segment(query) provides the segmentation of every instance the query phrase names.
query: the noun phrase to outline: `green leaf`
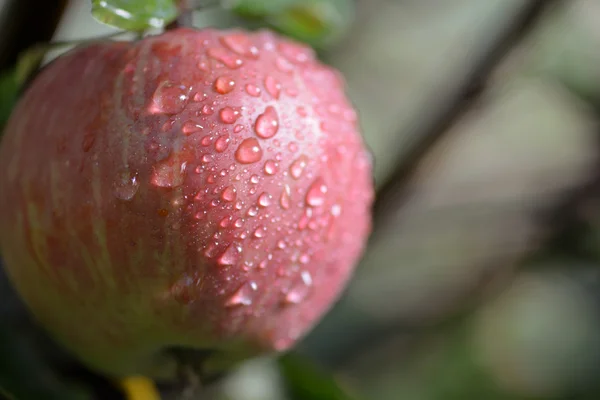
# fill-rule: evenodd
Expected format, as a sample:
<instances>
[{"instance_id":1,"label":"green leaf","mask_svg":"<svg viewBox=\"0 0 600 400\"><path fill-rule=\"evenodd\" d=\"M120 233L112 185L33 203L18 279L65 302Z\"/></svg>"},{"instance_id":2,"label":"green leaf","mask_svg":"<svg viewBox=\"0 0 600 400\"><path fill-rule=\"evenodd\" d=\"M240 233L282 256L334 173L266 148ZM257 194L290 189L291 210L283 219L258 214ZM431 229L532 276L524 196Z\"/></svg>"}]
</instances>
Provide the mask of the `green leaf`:
<instances>
[{"instance_id":1,"label":"green leaf","mask_svg":"<svg viewBox=\"0 0 600 400\"><path fill-rule=\"evenodd\" d=\"M44 55L45 55L49 47L43 46L33 47L25 51L21 54L17 63L14 67L0 72L0 131L8 120L13 109L19 97L22 88L29 78L37 69Z\"/></svg>"},{"instance_id":2,"label":"green leaf","mask_svg":"<svg viewBox=\"0 0 600 400\"><path fill-rule=\"evenodd\" d=\"M4 127L9 118L13 108L19 96L20 87L17 76L17 68L11 68L0 73L0 129Z\"/></svg>"},{"instance_id":3,"label":"green leaf","mask_svg":"<svg viewBox=\"0 0 600 400\"><path fill-rule=\"evenodd\" d=\"M294 4L300 3L303 0L222 0L221 4L224 8L229 9L245 17L250 17L254 18L281 13Z\"/></svg>"},{"instance_id":4,"label":"green leaf","mask_svg":"<svg viewBox=\"0 0 600 400\"><path fill-rule=\"evenodd\" d=\"M151 28L161 28L173 21L177 18L179 12L174 0L92 0L92 15L101 22L110 25L126 30L133 31L142 31Z\"/></svg>"},{"instance_id":5,"label":"green leaf","mask_svg":"<svg viewBox=\"0 0 600 400\"><path fill-rule=\"evenodd\" d=\"M272 27L282 33L309 44L315 47L320 48L327 46L335 42L343 36L348 30L354 18L354 2L351 0L305 0L292 5L280 13L268 16L266 20Z\"/></svg>"},{"instance_id":6,"label":"green leaf","mask_svg":"<svg viewBox=\"0 0 600 400\"><path fill-rule=\"evenodd\" d=\"M290 353L281 357L279 360L280 371L283 376L291 400L358 400L345 389L344 389L334 377L307 359L295 354Z\"/></svg>"}]
</instances>

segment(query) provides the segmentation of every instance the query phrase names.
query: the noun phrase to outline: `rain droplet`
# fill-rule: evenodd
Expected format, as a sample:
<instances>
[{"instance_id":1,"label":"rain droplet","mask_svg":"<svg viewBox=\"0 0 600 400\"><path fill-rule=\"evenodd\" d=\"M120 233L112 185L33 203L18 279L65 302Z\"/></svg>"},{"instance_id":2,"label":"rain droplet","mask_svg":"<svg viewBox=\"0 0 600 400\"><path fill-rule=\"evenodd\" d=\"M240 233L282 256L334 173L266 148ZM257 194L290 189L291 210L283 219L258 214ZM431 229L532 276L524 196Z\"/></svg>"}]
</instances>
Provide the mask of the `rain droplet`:
<instances>
[{"instance_id":1,"label":"rain droplet","mask_svg":"<svg viewBox=\"0 0 600 400\"><path fill-rule=\"evenodd\" d=\"M243 164L249 164L254 163L259 161L262 157L263 152L258 142L255 138L248 138L243 141L238 147L235 153L235 157L237 161Z\"/></svg>"},{"instance_id":2,"label":"rain droplet","mask_svg":"<svg viewBox=\"0 0 600 400\"><path fill-rule=\"evenodd\" d=\"M250 38L246 35L242 33L232 33L221 37L220 40L223 45L232 51L240 55L247 57L254 58L258 58L259 52L258 48L252 44Z\"/></svg>"},{"instance_id":3,"label":"rain droplet","mask_svg":"<svg viewBox=\"0 0 600 400\"><path fill-rule=\"evenodd\" d=\"M182 111L186 105L189 99L188 96L188 89L183 85L176 85L172 83L164 81L158 86L153 95L151 103L149 107L149 112L153 114L176 114Z\"/></svg>"},{"instance_id":4,"label":"rain droplet","mask_svg":"<svg viewBox=\"0 0 600 400\"><path fill-rule=\"evenodd\" d=\"M223 135L219 137L218 137L216 141L215 142L215 150L218 152L222 152L226 150L228 146L230 140L228 136L227 135Z\"/></svg>"},{"instance_id":5,"label":"rain droplet","mask_svg":"<svg viewBox=\"0 0 600 400\"><path fill-rule=\"evenodd\" d=\"M267 92L276 99L279 99L281 90L281 85L275 78L270 75L266 77L264 82Z\"/></svg>"},{"instance_id":6,"label":"rain droplet","mask_svg":"<svg viewBox=\"0 0 600 400\"><path fill-rule=\"evenodd\" d=\"M280 206L284 209L289 209L291 201L291 190L289 186L290 185L285 184L283 189L279 200Z\"/></svg>"},{"instance_id":7,"label":"rain droplet","mask_svg":"<svg viewBox=\"0 0 600 400\"><path fill-rule=\"evenodd\" d=\"M250 178L250 182L254 184L258 184L260 180L259 176L255 174L253 174Z\"/></svg>"},{"instance_id":8,"label":"rain droplet","mask_svg":"<svg viewBox=\"0 0 600 400\"><path fill-rule=\"evenodd\" d=\"M231 217L225 217L219 222L219 226L222 228L226 228L229 225L231 221Z\"/></svg>"},{"instance_id":9,"label":"rain droplet","mask_svg":"<svg viewBox=\"0 0 600 400\"><path fill-rule=\"evenodd\" d=\"M309 206L317 207L323 205L325 201L325 194L327 193L328 189L323 179L318 177L312 184L309 188L305 198L306 202Z\"/></svg>"},{"instance_id":10,"label":"rain droplet","mask_svg":"<svg viewBox=\"0 0 600 400\"><path fill-rule=\"evenodd\" d=\"M272 160L267 160L265 163L264 167L264 171L266 175L273 175L278 172L277 164Z\"/></svg>"},{"instance_id":11,"label":"rain droplet","mask_svg":"<svg viewBox=\"0 0 600 400\"><path fill-rule=\"evenodd\" d=\"M307 164L307 158L304 154L297 159L290 165L290 175L295 179L299 179L301 176Z\"/></svg>"},{"instance_id":12,"label":"rain droplet","mask_svg":"<svg viewBox=\"0 0 600 400\"><path fill-rule=\"evenodd\" d=\"M260 226L254 231L253 236L256 238L260 238L264 237L265 233L266 233L266 229L264 226Z\"/></svg>"},{"instance_id":13,"label":"rain droplet","mask_svg":"<svg viewBox=\"0 0 600 400\"><path fill-rule=\"evenodd\" d=\"M227 124L232 124L238 119L240 115L239 111L235 110L232 108L227 106L220 110L219 114L221 121Z\"/></svg>"},{"instance_id":14,"label":"rain droplet","mask_svg":"<svg viewBox=\"0 0 600 400\"><path fill-rule=\"evenodd\" d=\"M255 127L256 135L264 139L270 138L274 136L278 131L279 127L279 118L277 112L273 106L267 106L263 114L259 115L256 120Z\"/></svg>"},{"instance_id":15,"label":"rain droplet","mask_svg":"<svg viewBox=\"0 0 600 400\"><path fill-rule=\"evenodd\" d=\"M217 260L218 264L224 266L230 266L235 264L240 261L242 251L242 247L234 242L233 244L229 245L226 249Z\"/></svg>"},{"instance_id":16,"label":"rain droplet","mask_svg":"<svg viewBox=\"0 0 600 400\"><path fill-rule=\"evenodd\" d=\"M196 132L200 131L204 129L203 126L196 123L192 121L188 121L183 124L182 128L182 132L187 136L188 136Z\"/></svg>"},{"instance_id":17,"label":"rain droplet","mask_svg":"<svg viewBox=\"0 0 600 400\"><path fill-rule=\"evenodd\" d=\"M222 63L226 66L231 69L236 69L240 67L244 64L243 60L231 54L223 48L210 48L207 52L208 56Z\"/></svg>"},{"instance_id":18,"label":"rain droplet","mask_svg":"<svg viewBox=\"0 0 600 400\"><path fill-rule=\"evenodd\" d=\"M214 87L217 92L221 94L226 94L230 92L234 89L235 85L235 81L229 77L221 76L215 80Z\"/></svg>"},{"instance_id":19,"label":"rain droplet","mask_svg":"<svg viewBox=\"0 0 600 400\"><path fill-rule=\"evenodd\" d=\"M138 191L139 187L139 183L138 178L136 173L133 173L127 169L120 173L117 179L114 184L114 193L117 198L124 201L128 201L132 199Z\"/></svg>"},{"instance_id":20,"label":"rain droplet","mask_svg":"<svg viewBox=\"0 0 600 400\"><path fill-rule=\"evenodd\" d=\"M237 191L234 187L230 186L228 186L223 190L221 194L221 198L223 201L230 202L234 201L236 199L236 195Z\"/></svg>"},{"instance_id":21,"label":"rain droplet","mask_svg":"<svg viewBox=\"0 0 600 400\"><path fill-rule=\"evenodd\" d=\"M289 290L285 296L285 302L289 304L298 304L305 300L308 296L312 287L313 283L311 274L307 271L302 271L299 278Z\"/></svg>"},{"instance_id":22,"label":"rain droplet","mask_svg":"<svg viewBox=\"0 0 600 400\"><path fill-rule=\"evenodd\" d=\"M253 293L258 289L258 285L254 282L245 283L238 288L230 298L226 301L225 305L226 307L249 306L252 304Z\"/></svg>"},{"instance_id":23,"label":"rain droplet","mask_svg":"<svg viewBox=\"0 0 600 400\"><path fill-rule=\"evenodd\" d=\"M157 164L153 166L151 180L152 184L159 187L169 187L171 188L181 186L184 181L184 174L186 167L186 163L182 163L180 164L171 159L167 159L166 161Z\"/></svg>"},{"instance_id":24,"label":"rain droplet","mask_svg":"<svg viewBox=\"0 0 600 400\"><path fill-rule=\"evenodd\" d=\"M261 194L258 199L258 205L262 207L268 207L271 203L271 195L265 192Z\"/></svg>"},{"instance_id":25,"label":"rain droplet","mask_svg":"<svg viewBox=\"0 0 600 400\"><path fill-rule=\"evenodd\" d=\"M251 84L247 84L245 87L246 92L251 96L256 97L260 96L261 92L261 90L258 86Z\"/></svg>"},{"instance_id":26,"label":"rain droplet","mask_svg":"<svg viewBox=\"0 0 600 400\"><path fill-rule=\"evenodd\" d=\"M308 46L301 44L294 43L287 41L278 44L279 50L287 59L293 63L297 63L301 64L306 62L313 58L313 52Z\"/></svg>"},{"instance_id":27,"label":"rain droplet","mask_svg":"<svg viewBox=\"0 0 600 400\"><path fill-rule=\"evenodd\" d=\"M201 145L206 147L210 145L212 140L212 136L208 135L206 136L204 136L201 140Z\"/></svg>"},{"instance_id":28,"label":"rain droplet","mask_svg":"<svg viewBox=\"0 0 600 400\"><path fill-rule=\"evenodd\" d=\"M334 204L331 208L331 210L330 211L332 216L337 217L341 215L342 208L341 205L337 204Z\"/></svg>"},{"instance_id":29,"label":"rain droplet","mask_svg":"<svg viewBox=\"0 0 600 400\"><path fill-rule=\"evenodd\" d=\"M236 124L238 125L235 125L234 129L234 133L238 133L242 131L244 128L244 126L240 124Z\"/></svg>"},{"instance_id":30,"label":"rain droplet","mask_svg":"<svg viewBox=\"0 0 600 400\"><path fill-rule=\"evenodd\" d=\"M214 111L213 107L212 107L207 104L204 104L201 109L201 113L205 115L211 115L215 112Z\"/></svg>"},{"instance_id":31,"label":"rain droplet","mask_svg":"<svg viewBox=\"0 0 600 400\"><path fill-rule=\"evenodd\" d=\"M254 207L250 207L247 212L247 215L251 217L256 217L254 216L258 215L258 208L253 206Z\"/></svg>"},{"instance_id":32,"label":"rain droplet","mask_svg":"<svg viewBox=\"0 0 600 400\"><path fill-rule=\"evenodd\" d=\"M283 72L290 72L293 70L294 66L286 59L282 57L277 57L276 61L275 62L277 69L278 69Z\"/></svg>"}]
</instances>

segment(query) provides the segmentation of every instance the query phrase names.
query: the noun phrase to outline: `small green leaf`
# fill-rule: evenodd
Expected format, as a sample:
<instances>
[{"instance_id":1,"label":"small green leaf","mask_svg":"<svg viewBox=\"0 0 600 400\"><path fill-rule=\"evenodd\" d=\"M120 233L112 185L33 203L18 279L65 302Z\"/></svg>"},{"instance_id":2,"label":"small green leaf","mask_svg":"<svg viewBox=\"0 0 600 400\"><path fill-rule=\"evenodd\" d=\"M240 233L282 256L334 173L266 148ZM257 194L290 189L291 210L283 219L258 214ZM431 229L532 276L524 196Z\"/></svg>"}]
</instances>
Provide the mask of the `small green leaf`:
<instances>
[{"instance_id":1,"label":"small green leaf","mask_svg":"<svg viewBox=\"0 0 600 400\"><path fill-rule=\"evenodd\" d=\"M20 86L17 77L16 68L11 68L13 69L6 70L0 73L0 129L4 126L8 120L19 95Z\"/></svg>"},{"instance_id":2,"label":"small green leaf","mask_svg":"<svg viewBox=\"0 0 600 400\"><path fill-rule=\"evenodd\" d=\"M357 398L349 393L340 384L335 378L307 359L295 354L288 354L281 357L279 360L280 371L283 376L291 400L357 400Z\"/></svg>"},{"instance_id":3,"label":"small green leaf","mask_svg":"<svg viewBox=\"0 0 600 400\"><path fill-rule=\"evenodd\" d=\"M48 48L43 46L38 47L32 47L21 54L17 63L14 67L0 72L0 131L4 126L9 118L13 108L17 101L22 88L32 74L38 67Z\"/></svg>"},{"instance_id":4,"label":"small green leaf","mask_svg":"<svg viewBox=\"0 0 600 400\"><path fill-rule=\"evenodd\" d=\"M289 7L294 4L300 3L303 0L221 0L221 4L224 8L229 9L245 17L264 17L268 15L278 14L284 11Z\"/></svg>"},{"instance_id":5,"label":"small green leaf","mask_svg":"<svg viewBox=\"0 0 600 400\"><path fill-rule=\"evenodd\" d=\"M352 22L354 17L354 2L351 0L305 0L292 5L280 13L267 17L267 22L274 28L282 33L309 44L315 47L320 48L330 45L339 39L346 33Z\"/></svg>"},{"instance_id":6,"label":"small green leaf","mask_svg":"<svg viewBox=\"0 0 600 400\"><path fill-rule=\"evenodd\" d=\"M100 22L130 31L142 31L151 28L161 28L168 24L177 18L178 14L178 8L173 0L92 0L92 15Z\"/></svg>"}]
</instances>

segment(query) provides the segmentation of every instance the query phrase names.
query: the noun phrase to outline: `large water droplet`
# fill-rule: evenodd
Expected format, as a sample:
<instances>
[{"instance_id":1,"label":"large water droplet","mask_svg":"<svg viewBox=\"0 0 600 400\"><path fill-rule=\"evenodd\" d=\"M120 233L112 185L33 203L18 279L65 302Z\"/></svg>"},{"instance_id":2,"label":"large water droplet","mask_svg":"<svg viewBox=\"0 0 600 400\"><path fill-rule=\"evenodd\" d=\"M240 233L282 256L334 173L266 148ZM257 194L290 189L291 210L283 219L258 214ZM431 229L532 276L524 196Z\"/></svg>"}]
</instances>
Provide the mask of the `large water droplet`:
<instances>
[{"instance_id":1,"label":"large water droplet","mask_svg":"<svg viewBox=\"0 0 600 400\"><path fill-rule=\"evenodd\" d=\"M263 114L259 115L256 120L255 127L256 135L264 139L270 138L274 136L278 131L279 127L279 118L277 112L273 106L267 106Z\"/></svg>"},{"instance_id":2,"label":"large water droplet","mask_svg":"<svg viewBox=\"0 0 600 400\"><path fill-rule=\"evenodd\" d=\"M188 121L183 124L182 128L182 132L187 136L188 136L196 132L200 131L204 129L203 126L193 121Z\"/></svg>"},{"instance_id":3,"label":"large water droplet","mask_svg":"<svg viewBox=\"0 0 600 400\"><path fill-rule=\"evenodd\" d=\"M306 202L309 206L317 207L323 205L325 201L326 197L325 196L328 190L327 186L322 178L317 178L311 185L309 188L305 198Z\"/></svg>"},{"instance_id":4,"label":"large water droplet","mask_svg":"<svg viewBox=\"0 0 600 400\"><path fill-rule=\"evenodd\" d=\"M151 103L149 107L149 112L153 114L176 114L182 111L186 105L189 99L189 89L183 85L178 85L165 81L158 86L153 95Z\"/></svg>"},{"instance_id":5,"label":"large water droplet","mask_svg":"<svg viewBox=\"0 0 600 400\"><path fill-rule=\"evenodd\" d=\"M238 147L235 154L235 157L237 161L243 164L249 164L257 162L261 159L263 154L262 150L256 138L248 138L243 141Z\"/></svg>"},{"instance_id":6,"label":"large water droplet","mask_svg":"<svg viewBox=\"0 0 600 400\"><path fill-rule=\"evenodd\" d=\"M278 46L279 50L287 59L293 63L304 63L308 61L313 58L313 52L308 46L301 44L287 41L285 42L281 42Z\"/></svg>"},{"instance_id":7,"label":"large water droplet","mask_svg":"<svg viewBox=\"0 0 600 400\"><path fill-rule=\"evenodd\" d=\"M279 99L281 90L281 85L275 78L270 75L265 78L264 84L267 91L270 95L276 99Z\"/></svg>"},{"instance_id":8,"label":"large water droplet","mask_svg":"<svg viewBox=\"0 0 600 400\"><path fill-rule=\"evenodd\" d=\"M236 194L237 190L233 187L232 186L228 186L223 190L221 194L221 198L223 201L230 202L234 201L236 198Z\"/></svg>"},{"instance_id":9,"label":"large water droplet","mask_svg":"<svg viewBox=\"0 0 600 400\"><path fill-rule=\"evenodd\" d=\"M285 184L283 189L279 200L280 206L284 209L288 209L290 208L291 198L291 190L289 186L290 185Z\"/></svg>"},{"instance_id":10,"label":"large water droplet","mask_svg":"<svg viewBox=\"0 0 600 400\"><path fill-rule=\"evenodd\" d=\"M271 203L271 195L265 192L264 192L259 196L258 201L258 205L261 207L268 207Z\"/></svg>"},{"instance_id":11,"label":"large water droplet","mask_svg":"<svg viewBox=\"0 0 600 400\"><path fill-rule=\"evenodd\" d=\"M181 163L177 162L173 159L170 158L165 161L154 165L152 170L151 181L152 184L159 187L169 187L171 188L181 186L184 181L184 175L187 163Z\"/></svg>"},{"instance_id":12,"label":"large water droplet","mask_svg":"<svg viewBox=\"0 0 600 400\"><path fill-rule=\"evenodd\" d=\"M257 86L253 84L247 84L245 87L246 92L251 96L256 97L260 96L261 92L261 89Z\"/></svg>"},{"instance_id":13,"label":"large water droplet","mask_svg":"<svg viewBox=\"0 0 600 400\"><path fill-rule=\"evenodd\" d=\"M277 164L272 160L267 160L265 163L264 167L264 171L266 175L273 175L278 172Z\"/></svg>"},{"instance_id":14,"label":"large water droplet","mask_svg":"<svg viewBox=\"0 0 600 400\"><path fill-rule=\"evenodd\" d=\"M275 64L278 70L282 71L287 73L292 71L294 67L288 60L282 57L277 57Z\"/></svg>"},{"instance_id":15,"label":"large water droplet","mask_svg":"<svg viewBox=\"0 0 600 400\"><path fill-rule=\"evenodd\" d=\"M126 169L119 173L117 178L114 184L114 193L117 198L121 200L128 201L132 199L138 191L139 187L139 183L138 178L136 173L132 173L130 170Z\"/></svg>"},{"instance_id":16,"label":"large water droplet","mask_svg":"<svg viewBox=\"0 0 600 400\"><path fill-rule=\"evenodd\" d=\"M230 140L228 135L220 135L215 142L215 150L218 152L222 152L226 150L228 146Z\"/></svg>"},{"instance_id":17,"label":"large water droplet","mask_svg":"<svg viewBox=\"0 0 600 400\"><path fill-rule=\"evenodd\" d=\"M225 306L227 307L248 306L252 304L252 300L254 293L258 289L258 285L254 282L245 283L238 288L230 298L226 301Z\"/></svg>"},{"instance_id":18,"label":"large water droplet","mask_svg":"<svg viewBox=\"0 0 600 400\"><path fill-rule=\"evenodd\" d=\"M223 45L232 51L240 55L247 57L254 58L258 58L259 54L259 51L257 47L253 45L250 39L246 34L240 33L232 33L221 37L220 40Z\"/></svg>"},{"instance_id":19,"label":"large water droplet","mask_svg":"<svg viewBox=\"0 0 600 400\"><path fill-rule=\"evenodd\" d=\"M227 124L233 124L238 119L240 115L239 111L235 110L231 107L227 106L227 107L222 108L219 113L219 114L221 121Z\"/></svg>"},{"instance_id":20,"label":"large water droplet","mask_svg":"<svg viewBox=\"0 0 600 400\"><path fill-rule=\"evenodd\" d=\"M230 92L234 89L235 85L235 81L229 77L221 76L215 80L214 86L215 90L216 91L221 94L226 94Z\"/></svg>"},{"instance_id":21,"label":"large water droplet","mask_svg":"<svg viewBox=\"0 0 600 400\"><path fill-rule=\"evenodd\" d=\"M310 272L306 271L302 271L299 278L292 286L286 294L285 297L285 302L289 304L298 304L305 300L308 296L311 290L313 282Z\"/></svg>"},{"instance_id":22,"label":"large water droplet","mask_svg":"<svg viewBox=\"0 0 600 400\"><path fill-rule=\"evenodd\" d=\"M299 179L301 176L307 164L308 159L304 154L297 159L290 165L290 175L295 179Z\"/></svg>"},{"instance_id":23,"label":"large water droplet","mask_svg":"<svg viewBox=\"0 0 600 400\"><path fill-rule=\"evenodd\" d=\"M260 226L254 231L253 236L256 238L262 238L265 236L267 228L263 226Z\"/></svg>"},{"instance_id":24,"label":"large water droplet","mask_svg":"<svg viewBox=\"0 0 600 400\"><path fill-rule=\"evenodd\" d=\"M230 53L226 50L222 48L210 48L207 52L208 56L222 63L226 66L231 69L235 69L240 67L244 64L242 59Z\"/></svg>"},{"instance_id":25,"label":"large water droplet","mask_svg":"<svg viewBox=\"0 0 600 400\"><path fill-rule=\"evenodd\" d=\"M230 266L236 264L241 259L242 247L238 244L234 243L229 245L226 249L217 260L218 264L222 266Z\"/></svg>"}]
</instances>

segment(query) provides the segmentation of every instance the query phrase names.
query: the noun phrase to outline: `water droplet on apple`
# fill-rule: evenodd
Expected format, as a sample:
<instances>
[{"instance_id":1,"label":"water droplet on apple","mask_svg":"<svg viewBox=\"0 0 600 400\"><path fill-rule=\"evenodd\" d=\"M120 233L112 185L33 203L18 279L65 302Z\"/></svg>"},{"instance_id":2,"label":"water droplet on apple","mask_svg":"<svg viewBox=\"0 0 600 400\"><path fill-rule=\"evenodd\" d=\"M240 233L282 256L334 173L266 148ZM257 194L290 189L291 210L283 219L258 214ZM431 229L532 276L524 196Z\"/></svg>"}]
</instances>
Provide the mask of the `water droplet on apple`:
<instances>
[{"instance_id":1,"label":"water droplet on apple","mask_svg":"<svg viewBox=\"0 0 600 400\"><path fill-rule=\"evenodd\" d=\"M302 271L299 278L297 280L288 291L285 296L285 303L290 304L299 304L307 298L312 288L313 282L312 277L309 271Z\"/></svg>"},{"instance_id":2,"label":"water droplet on apple","mask_svg":"<svg viewBox=\"0 0 600 400\"><path fill-rule=\"evenodd\" d=\"M221 121L227 124L233 124L239 118L240 114L238 110L235 110L231 107L227 106L227 107L222 108L219 113L219 114Z\"/></svg>"},{"instance_id":3,"label":"water droplet on apple","mask_svg":"<svg viewBox=\"0 0 600 400\"><path fill-rule=\"evenodd\" d=\"M215 142L215 150L218 152L224 152L227 148L230 140L228 136L229 135L220 135Z\"/></svg>"},{"instance_id":4,"label":"water droplet on apple","mask_svg":"<svg viewBox=\"0 0 600 400\"><path fill-rule=\"evenodd\" d=\"M325 196L328 190L327 186L322 178L317 178L311 185L308 190L305 200L307 205L314 207L320 206L324 204L326 198Z\"/></svg>"},{"instance_id":5,"label":"water droplet on apple","mask_svg":"<svg viewBox=\"0 0 600 400\"><path fill-rule=\"evenodd\" d=\"M218 264L222 266L230 266L236 264L241 259L242 248L239 244L233 243L226 248L226 249L217 260Z\"/></svg>"},{"instance_id":6,"label":"water droplet on apple","mask_svg":"<svg viewBox=\"0 0 600 400\"><path fill-rule=\"evenodd\" d=\"M183 85L178 85L165 81L159 84L152 97L151 103L149 107L149 112L152 114L176 114L182 111L186 105L189 99L189 89Z\"/></svg>"},{"instance_id":7,"label":"water droplet on apple","mask_svg":"<svg viewBox=\"0 0 600 400\"><path fill-rule=\"evenodd\" d=\"M138 191L139 187L139 183L137 174L132 172L128 168L119 173L117 179L114 184L114 193L117 198L124 201L128 201L132 199Z\"/></svg>"},{"instance_id":8,"label":"water droplet on apple","mask_svg":"<svg viewBox=\"0 0 600 400\"><path fill-rule=\"evenodd\" d=\"M266 175L273 175L278 172L277 164L272 160L267 160L265 163L264 167L264 171Z\"/></svg>"},{"instance_id":9,"label":"water droplet on apple","mask_svg":"<svg viewBox=\"0 0 600 400\"><path fill-rule=\"evenodd\" d=\"M251 96L256 97L260 96L261 92L261 89L257 86L253 84L247 84L245 87L246 92Z\"/></svg>"},{"instance_id":10,"label":"water droplet on apple","mask_svg":"<svg viewBox=\"0 0 600 400\"><path fill-rule=\"evenodd\" d=\"M235 157L237 161L243 164L249 164L254 163L260 161L263 153L261 148L258 142L255 138L248 138L243 141L238 147L235 153Z\"/></svg>"},{"instance_id":11,"label":"water droplet on apple","mask_svg":"<svg viewBox=\"0 0 600 400\"><path fill-rule=\"evenodd\" d=\"M226 94L230 92L234 89L235 85L235 81L232 79L228 77L223 76L219 76L215 81L214 85L215 91L221 94Z\"/></svg>"},{"instance_id":12,"label":"water droplet on apple","mask_svg":"<svg viewBox=\"0 0 600 400\"><path fill-rule=\"evenodd\" d=\"M271 203L271 195L265 192L261 194L258 199L258 205L261 207L268 207Z\"/></svg>"},{"instance_id":13,"label":"water droplet on apple","mask_svg":"<svg viewBox=\"0 0 600 400\"><path fill-rule=\"evenodd\" d=\"M304 170L307 165L308 158L306 156L302 155L297 159L290 165L290 174L294 179L298 179L301 177Z\"/></svg>"},{"instance_id":14,"label":"water droplet on apple","mask_svg":"<svg viewBox=\"0 0 600 400\"><path fill-rule=\"evenodd\" d=\"M254 281L249 283L245 283L239 287L229 299L225 302L225 306L228 307L249 306L252 305L254 293L258 290L258 286Z\"/></svg>"},{"instance_id":15,"label":"water droplet on apple","mask_svg":"<svg viewBox=\"0 0 600 400\"><path fill-rule=\"evenodd\" d=\"M265 139L273 137L278 131L279 127L279 118L277 112L274 107L268 106L262 114L257 117L255 125L255 129L257 136Z\"/></svg>"},{"instance_id":16,"label":"water droplet on apple","mask_svg":"<svg viewBox=\"0 0 600 400\"><path fill-rule=\"evenodd\" d=\"M234 201L236 198L236 194L237 190L233 187L232 186L228 186L222 191L221 196L222 201L230 202Z\"/></svg>"},{"instance_id":17,"label":"water droplet on apple","mask_svg":"<svg viewBox=\"0 0 600 400\"><path fill-rule=\"evenodd\" d=\"M279 199L280 206L284 209L288 209L290 208L291 198L291 190L289 186L290 185L285 184Z\"/></svg>"},{"instance_id":18,"label":"water droplet on apple","mask_svg":"<svg viewBox=\"0 0 600 400\"><path fill-rule=\"evenodd\" d=\"M281 90L281 86L280 82L276 80L273 76L270 75L265 78L264 84L267 91L270 95L276 99L279 99Z\"/></svg>"}]
</instances>

